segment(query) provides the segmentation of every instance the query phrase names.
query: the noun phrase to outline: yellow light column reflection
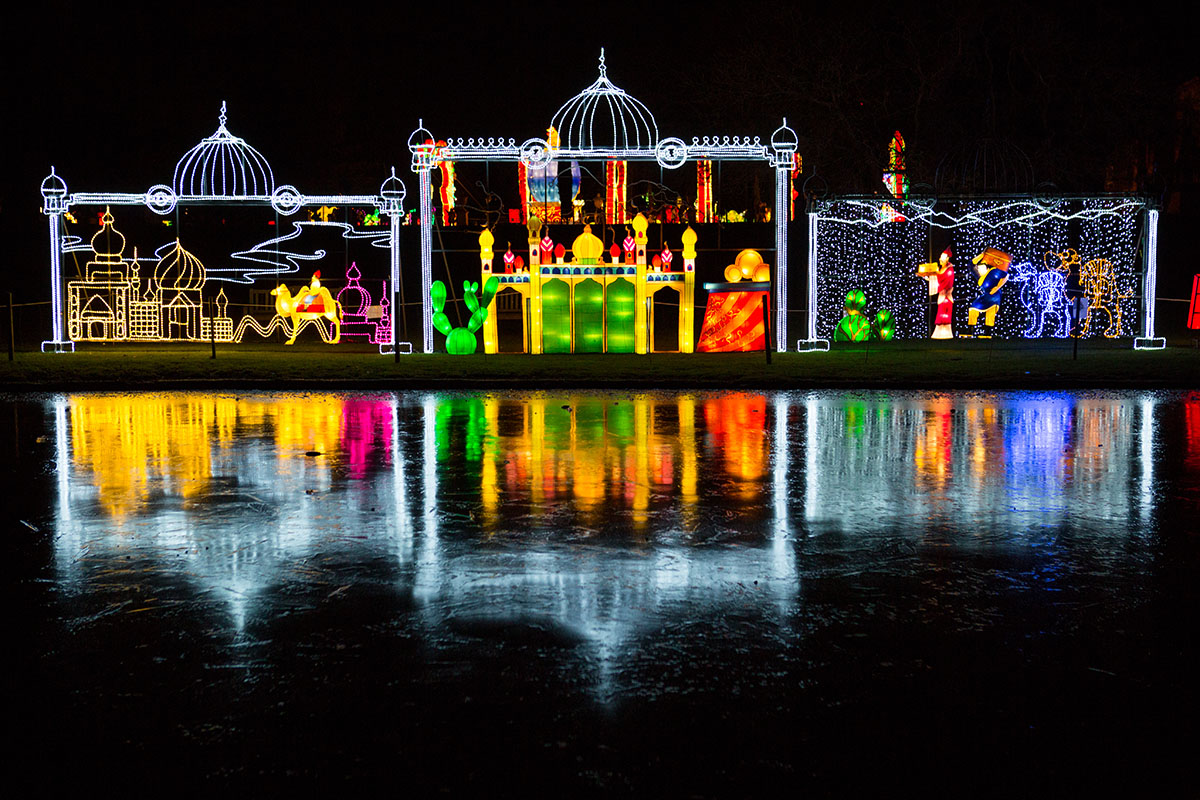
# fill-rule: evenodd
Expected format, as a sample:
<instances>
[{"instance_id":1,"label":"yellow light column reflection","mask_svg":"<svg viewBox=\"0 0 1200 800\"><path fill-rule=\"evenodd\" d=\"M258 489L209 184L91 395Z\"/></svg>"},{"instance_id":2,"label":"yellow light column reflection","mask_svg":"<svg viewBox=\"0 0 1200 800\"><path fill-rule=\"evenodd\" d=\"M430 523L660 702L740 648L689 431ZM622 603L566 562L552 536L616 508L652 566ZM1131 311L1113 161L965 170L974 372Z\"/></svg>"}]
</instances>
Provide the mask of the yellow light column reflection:
<instances>
[{"instance_id":1,"label":"yellow light column reflection","mask_svg":"<svg viewBox=\"0 0 1200 800\"><path fill-rule=\"evenodd\" d=\"M483 397L483 403L486 434L483 441L481 464L481 496L483 523L486 529L492 530L496 521L499 502L499 489L497 471L497 461L503 458L503 452L497 435L499 404L494 396Z\"/></svg>"},{"instance_id":2,"label":"yellow light column reflection","mask_svg":"<svg viewBox=\"0 0 1200 800\"><path fill-rule=\"evenodd\" d=\"M649 409L644 395L635 399L634 423L635 466L633 478L634 493L633 500L633 518L636 524L644 524L648 518L650 470L648 441L649 427Z\"/></svg>"},{"instance_id":3,"label":"yellow light column reflection","mask_svg":"<svg viewBox=\"0 0 1200 800\"><path fill-rule=\"evenodd\" d=\"M531 478L530 482L531 500L534 514L539 517L544 515L545 494L544 490L545 474L545 465L544 461L546 401L544 395L529 399L529 431L530 439L529 446L531 462Z\"/></svg>"},{"instance_id":4,"label":"yellow light column reflection","mask_svg":"<svg viewBox=\"0 0 1200 800\"><path fill-rule=\"evenodd\" d=\"M678 437L682 453L680 479L680 492L682 503L683 528L689 531L695 530L699 521L698 511L696 505L697 501L698 467L695 423L696 401L693 395L685 395L678 399L679 432Z\"/></svg>"}]
</instances>

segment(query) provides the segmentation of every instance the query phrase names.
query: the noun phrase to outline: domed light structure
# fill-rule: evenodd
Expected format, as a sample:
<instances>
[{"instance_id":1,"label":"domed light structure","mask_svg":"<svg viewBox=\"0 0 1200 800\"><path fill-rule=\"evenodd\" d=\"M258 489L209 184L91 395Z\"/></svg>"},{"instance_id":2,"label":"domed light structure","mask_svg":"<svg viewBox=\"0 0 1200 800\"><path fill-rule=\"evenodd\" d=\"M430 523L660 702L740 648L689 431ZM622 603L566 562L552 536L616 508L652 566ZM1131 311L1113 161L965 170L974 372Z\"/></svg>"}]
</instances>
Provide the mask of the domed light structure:
<instances>
[{"instance_id":1,"label":"domed light structure","mask_svg":"<svg viewBox=\"0 0 1200 800\"><path fill-rule=\"evenodd\" d=\"M938 165L934 181L935 191L939 194L977 195L1003 193L1030 194L1035 186L1033 165L1027 155L1017 146L1007 140L986 138L962 145L944 157Z\"/></svg>"},{"instance_id":2,"label":"domed light structure","mask_svg":"<svg viewBox=\"0 0 1200 800\"><path fill-rule=\"evenodd\" d=\"M389 250L391 288L399 285L399 225L404 213L405 184L396 177L394 168L377 195L303 194L292 185L277 185L271 167L260 152L226 129L226 105L223 101L217 131L192 148L177 162L171 185L160 183L141 193L111 192L68 192L66 182L53 170L42 182L43 211L49 221L52 338L42 343L43 351L74 352L74 335L66 337L62 256L66 252L85 249L76 238L62 235L62 220L72 206L142 206L165 217L188 205L212 205L272 208L280 216L292 216L306 206L373 206L389 217L388 230L371 230L372 244ZM131 322L124 333L114 333L117 339L165 341L199 339L208 320L203 314L201 293L208 281L252 282L263 273L256 267L220 267L209 270L177 241L156 267L154 276L144 282L138 274L135 248L129 283L135 289L142 282L148 290L130 301ZM124 273L120 242L110 226L103 226L104 242L95 242L98 269L92 271L100 282ZM391 331L383 330L375 337L382 353L402 352L395 340L393 313ZM233 337L232 329L222 335L222 292L217 295L216 336ZM264 250L268 242L234 255L235 259ZM135 310L134 305L154 306ZM96 284L90 277L82 284Z\"/></svg>"},{"instance_id":3,"label":"domed light structure","mask_svg":"<svg viewBox=\"0 0 1200 800\"><path fill-rule=\"evenodd\" d=\"M177 238L174 245L159 260L154 271L154 280L162 290L187 291L201 291L206 280L206 268L198 258L182 247L180 242Z\"/></svg>"},{"instance_id":4,"label":"domed light structure","mask_svg":"<svg viewBox=\"0 0 1200 800\"><path fill-rule=\"evenodd\" d=\"M389 202L396 203L401 203L404 199L406 195L406 188L403 183L396 175L394 165L389 176L381 185L380 192L380 197Z\"/></svg>"},{"instance_id":5,"label":"domed light structure","mask_svg":"<svg viewBox=\"0 0 1200 800\"><path fill-rule=\"evenodd\" d=\"M47 204L57 206L61 203L61 199L67 194L68 190L66 184L56 173L53 166L51 172L43 181L41 185L40 191Z\"/></svg>"},{"instance_id":6,"label":"domed light structure","mask_svg":"<svg viewBox=\"0 0 1200 800\"><path fill-rule=\"evenodd\" d=\"M599 208L623 208L625 162L656 162L663 170L677 170L693 159L711 169L711 160L765 162L774 169L776 189L776 262L773 281L776 299L774 337L778 350L787 349L787 224L789 220L790 181L799 142L795 132L785 123L775 131L768 145L756 137L724 136L691 137L690 143L676 137L661 137L656 121L646 106L608 80L604 50L600 51L599 76L592 84L560 106L553 116L545 138L530 138L519 144L514 138L446 138L445 146L435 147L429 141L440 141L421 124L408 140L413 170L419 177L420 195L417 219L420 225L422 285L425 325L424 352L433 352L433 336L431 296L432 210L430 173L443 161L462 162L518 161L531 174L546 174L557 161L606 161L606 188L613 188ZM530 352L541 352L541 301L529 313ZM685 253L685 273L694 273L694 254L689 258ZM644 353L650 345L645 341L635 346L630 347ZM686 324L688 344L680 347L690 353L690 328ZM485 349L496 344L485 335ZM679 319L689 319L690 310ZM482 262L491 265L490 257Z\"/></svg>"},{"instance_id":7,"label":"domed light structure","mask_svg":"<svg viewBox=\"0 0 1200 800\"><path fill-rule=\"evenodd\" d=\"M275 190L274 176L264 156L244 140L231 134L226 127L226 104L222 102L218 129L213 135L204 139L185 154L176 165L173 182L174 191L180 196L214 198L268 198Z\"/></svg>"},{"instance_id":8,"label":"domed light structure","mask_svg":"<svg viewBox=\"0 0 1200 800\"><path fill-rule=\"evenodd\" d=\"M610 82L607 76L605 58L602 50L599 62L599 76L595 82L560 107L553 117L551 126L558 131L562 147L573 152L596 152L600 155L625 152L631 150L652 150L658 145L659 133L654 117L644 104Z\"/></svg>"},{"instance_id":9,"label":"domed light structure","mask_svg":"<svg viewBox=\"0 0 1200 800\"><path fill-rule=\"evenodd\" d=\"M770 140L772 149L783 158L786 163L798 149L799 143L797 134L787 125L786 116L781 126L774 131Z\"/></svg>"}]
</instances>

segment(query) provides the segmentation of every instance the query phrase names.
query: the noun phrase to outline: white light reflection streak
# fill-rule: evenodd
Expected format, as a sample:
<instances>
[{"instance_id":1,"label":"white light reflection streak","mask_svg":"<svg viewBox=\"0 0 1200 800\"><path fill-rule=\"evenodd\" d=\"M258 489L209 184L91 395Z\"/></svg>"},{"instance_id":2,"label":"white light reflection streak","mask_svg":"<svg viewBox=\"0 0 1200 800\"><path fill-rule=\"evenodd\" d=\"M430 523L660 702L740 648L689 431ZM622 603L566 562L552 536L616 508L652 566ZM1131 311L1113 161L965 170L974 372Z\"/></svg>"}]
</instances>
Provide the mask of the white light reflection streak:
<instances>
[{"instance_id":1,"label":"white light reflection streak","mask_svg":"<svg viewBox=\"0 0 1200 800\"><path fill-rule=\"evenodd\" d=\"M407 510L404 462L400 443L401 433L399 422L399 398L397 394L391 401L392 419L392 458L393 474L394 528L397 532L397 556L400 563L408 562L412 556L412 543L413 533Z\"/></svg>"},{"instance_id":2,"label":"white light reflection streak","mask_svg":"<svg viewBox=\"0 0 1200 800\"><path fill-rule=\"evenodd\" d=\"M1154 397L1148 394L1141 400L1141 440L1140 444L1141 478L1141 502L1139 506L1139 512L1144 524L1149 520L1154 501L1153 494L1154 406Z\"/></svg>"},{"instance_id":3,"label":"white light reflection streak","mask_svg":"<svg viewBox=\"0 0 1200 800\"><path fill-rule=\"evenodd\" d=\"M422 515L424 539L414 578L414 596L419 600L428 600L436 598L439 578L437 521L439 510L437 506L437 452L436 429L437 396L433 394L426 394L423 399L423 478Z\"/></svg>"},{"instance_id":4,"label":"white light reflection streak","mask_svg":"<svg viewBox=\"0 0 1200 800\"><path fill-rule=\"evenodd\" d=\"M806 459L805 478L805 511L806 519L810 520L814 519L816 504L816 496L817 466L816 462L817 422L817 399L815 395L810 393L804 402L806 423L805 444Z\"/></svg>"},{"instance_id":5,"label":"white light reflection streak","mask_svg":"<svg viewBox=\"0 0 1200 800\"><path fill-rule=\"evenodd\" d=\"M71 517L69 497L69 458L67 448L67 398L61 394L54 397L56 440L56 465L59 500L58 507L60 527L70 522Z\"/></svg>"},{"instance_id":6,"label":"white light reflection streak","mask_svg":"<svg viewBox=\"0 0 1200 800\"><path fill-rule=\"evenodd\" d=\"M773 551L777 573L782 574L780 567L785 563L787 552L788 515L787 476L789 465L787 433L787 423L789 402L786 395L779 393L774 397L774 428L773 497L775 520L775 530L773 540Z\"/></svg>"},{"instance_id":7,"label":"white light reflection streak","mask_svg":"<svg viewBox=\"0 0 1200 800\"><path fill-rule=\"evenodd\" d=\"M790 403L787 395L778 392L774 399L774 425L773 497L775 518L775 529L772 540L771 563L772 579L771 585L776 596L780 611L785 615L790 611L797 590L796 581L797 571L789 533L787 477L790 465L787 430Z\"/></svg>"}]
</instances>

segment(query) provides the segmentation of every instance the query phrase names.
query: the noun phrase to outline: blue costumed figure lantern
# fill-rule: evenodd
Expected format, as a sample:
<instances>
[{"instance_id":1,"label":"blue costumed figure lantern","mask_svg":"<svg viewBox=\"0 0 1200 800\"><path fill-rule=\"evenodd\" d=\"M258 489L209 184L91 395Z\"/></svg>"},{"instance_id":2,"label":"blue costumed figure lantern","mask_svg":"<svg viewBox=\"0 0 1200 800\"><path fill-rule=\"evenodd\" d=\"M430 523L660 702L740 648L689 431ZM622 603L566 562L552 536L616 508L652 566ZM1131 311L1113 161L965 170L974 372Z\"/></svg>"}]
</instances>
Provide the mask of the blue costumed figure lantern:
<instances>
[{"instance_id":1,"label":"blue costumed figure lantern","mask_svg":"<svg viewBox=\"0 0 1200 800\"><path fill-rule=\"evenodd\" d=\"M979 294L969 307L968 322L973 330L973 335L979 338L991 338L1002 297L1002 288L1008 279L1011 258L1008 254L993 248L987 248L972 260L978 275ZM979 317L983 314L983 326L979 326Z\"/></svg>"}]
</instances>

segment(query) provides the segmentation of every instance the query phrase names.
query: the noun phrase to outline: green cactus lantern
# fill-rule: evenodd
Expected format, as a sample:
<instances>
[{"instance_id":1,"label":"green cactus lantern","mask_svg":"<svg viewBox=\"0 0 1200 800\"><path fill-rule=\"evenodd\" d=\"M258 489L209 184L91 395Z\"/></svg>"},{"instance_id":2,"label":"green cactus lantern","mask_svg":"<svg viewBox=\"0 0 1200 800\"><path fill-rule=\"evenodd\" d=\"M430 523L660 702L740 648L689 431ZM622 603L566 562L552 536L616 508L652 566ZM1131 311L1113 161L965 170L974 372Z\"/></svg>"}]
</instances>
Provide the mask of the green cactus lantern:
<instances>
[{"instance_id":1,"label":"green cactus lantern","mask_svg":"<svg viewBox=\"0 0 1200 800\"><path fill-rule=\"evenodd\" d=\"M497 290L499 282L498 277L492 276L485 283L481 299L479 295L479 282L463 281L464 300L471 315L465 327L453 327L444 311L446 296L446 286L440 281L434 281L431 287L431 298L434 311L432 321L435 328L446 336L446 348L448 353L456 355L471 354L475 352L477 345L475 333L487 319L488 309Z\"/></svg>"}]
</instances>

